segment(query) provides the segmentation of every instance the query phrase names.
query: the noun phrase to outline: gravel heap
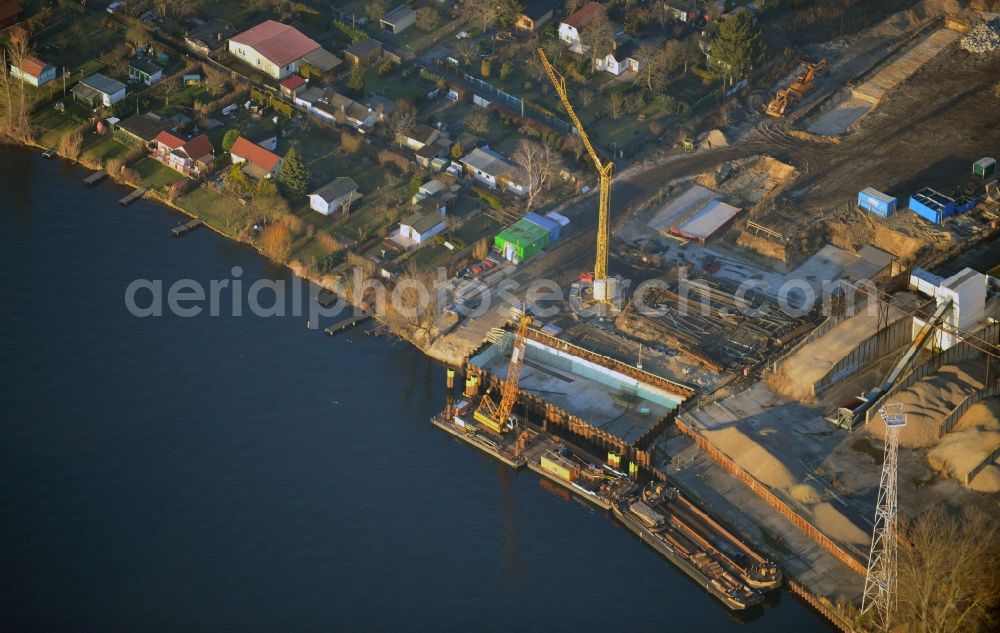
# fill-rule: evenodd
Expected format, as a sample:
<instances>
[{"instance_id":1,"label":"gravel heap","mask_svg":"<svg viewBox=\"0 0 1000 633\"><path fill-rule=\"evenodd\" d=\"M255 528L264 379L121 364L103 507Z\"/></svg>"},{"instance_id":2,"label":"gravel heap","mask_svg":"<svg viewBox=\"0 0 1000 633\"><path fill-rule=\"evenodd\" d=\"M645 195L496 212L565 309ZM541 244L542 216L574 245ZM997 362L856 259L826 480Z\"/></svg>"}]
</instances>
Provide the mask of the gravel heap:
<instances>
[{"instance_id":1,"label":"gravel heap","mask_svg":"<svg viewBox=\"0 0 1000 633\"><path fill-rule=\"evenodd\" d=\"M985 23L981 23L971 29L967 35L961 39L960 44L961 48L969 52L976 53L983 53L990 52L1000 47L1000 18Z\"/></svg>"}]
</instances>

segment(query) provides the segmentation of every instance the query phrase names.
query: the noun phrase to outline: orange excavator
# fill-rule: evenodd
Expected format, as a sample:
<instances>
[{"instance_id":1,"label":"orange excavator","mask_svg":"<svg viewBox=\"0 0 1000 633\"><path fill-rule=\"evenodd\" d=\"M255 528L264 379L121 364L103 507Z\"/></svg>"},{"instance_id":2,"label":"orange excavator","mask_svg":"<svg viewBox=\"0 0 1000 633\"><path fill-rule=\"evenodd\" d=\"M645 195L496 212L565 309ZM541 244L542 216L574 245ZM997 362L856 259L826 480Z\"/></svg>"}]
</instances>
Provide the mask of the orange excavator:
<instances>
[{"instance_id":1,"label":"orange excavator","mask_svg":"<svg viewBox=\"0 0 1000 633\"><path fill-rule=\"evenodd\" d=\"M768 104L765 111L769 116L780 117L785 115L788 109L804 97L812 88L815 77L822 72L827 72L829 67L825 58L815 62L803 61L806 67L806 72L796 77L789 87L778 91L775 96Z\"/></svg>"}]
</instances>

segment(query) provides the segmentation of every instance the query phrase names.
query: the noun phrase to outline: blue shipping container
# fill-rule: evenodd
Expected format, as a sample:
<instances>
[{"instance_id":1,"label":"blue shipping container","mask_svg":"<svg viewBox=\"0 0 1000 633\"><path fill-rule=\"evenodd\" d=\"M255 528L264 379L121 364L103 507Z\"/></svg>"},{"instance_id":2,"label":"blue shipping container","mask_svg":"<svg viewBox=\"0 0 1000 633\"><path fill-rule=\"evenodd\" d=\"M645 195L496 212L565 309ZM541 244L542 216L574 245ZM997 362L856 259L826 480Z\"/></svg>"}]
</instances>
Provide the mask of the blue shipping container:
<instances>
[{"instance_id":1,"label":"blue shipping container","mask_svg":"<svg viewBox=\"0 0 1000 633\"><path fill-rule=\"evenodd\" d=\"M550 242L556 241L559 237L560 226L559 223L551 219L532 212L525 214L524 219L548 231L550 236Z\"/></svg>"},{"instance_id":2,"label":"blue shipping container","mask_svg":"<svg viewBox=\"0 0 1000 633\"><path fill-rule=\"evenodd\" d=\"M972 207L965 203L959 212L955 199L929 188L925 188L910 196L909 208L918 215L934 223L940 223L946 218L956 213L967 210Z\"/></svg>"},{"instance_id":3,"label":"blue shipping container","mask_svg":"<svg viewBox=\"0 0 1000 633\"><path fill-rule=\"evenodd\" d=\"M897 210L897 198L890 196L870 187L867 187L858 193L858 205L863 208L884 217L894 214Z\"/></svg>"}]
</instances>

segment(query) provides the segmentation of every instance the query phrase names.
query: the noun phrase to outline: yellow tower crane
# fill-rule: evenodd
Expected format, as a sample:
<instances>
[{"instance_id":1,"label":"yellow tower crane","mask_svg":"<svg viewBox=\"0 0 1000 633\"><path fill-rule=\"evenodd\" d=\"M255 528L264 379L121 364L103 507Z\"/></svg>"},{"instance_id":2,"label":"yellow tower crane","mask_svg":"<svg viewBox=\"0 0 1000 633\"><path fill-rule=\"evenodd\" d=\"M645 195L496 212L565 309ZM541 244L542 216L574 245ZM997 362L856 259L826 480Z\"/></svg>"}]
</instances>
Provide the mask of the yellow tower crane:
<instances>
[{"instance_id":1,"label":"yellow tower crane","mask_svg":"<svg viewBox=\"0 0 1000 633\"><path fill-rule=\"evenodd\" d=\"M537 52L542 64L566 111L577 131L586 150L593 162L599 175L599 210L596 255L594 270L593 291L594 299L603 303L612 304L612 298L608 283L607 267L608 259L610 191L613 162L602 160L593 147L569 100L564 79L555 70L549 62L543 49L539 48Z\"/></svg>"},{"instance_id":2,"label":"yellow tower crane","mask_svg":"<svg viewBox=\"0 0 1000 633\"><path fill-rule=\"evenodd\" d=\"M474 419L495 433L500 434L513 429L509 421L516 399L520 374L524 359L527 329L531 322L531 318L527 315L523 315L520 320L517 331L507 375L502 387L501 396L499 404L494 404L488 394L484 394L478 407L474 414Z\"/></svg>"}]
</instances>

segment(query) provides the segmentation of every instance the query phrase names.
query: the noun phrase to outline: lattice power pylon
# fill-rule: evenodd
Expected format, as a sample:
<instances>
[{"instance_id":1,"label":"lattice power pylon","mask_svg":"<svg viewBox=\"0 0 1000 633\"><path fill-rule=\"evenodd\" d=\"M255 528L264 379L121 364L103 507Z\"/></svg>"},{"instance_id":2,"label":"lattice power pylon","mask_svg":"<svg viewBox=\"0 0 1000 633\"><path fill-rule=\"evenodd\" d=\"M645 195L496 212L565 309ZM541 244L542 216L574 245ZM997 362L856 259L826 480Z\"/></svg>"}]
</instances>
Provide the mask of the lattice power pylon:
<instances>
[{"instance_id":1,"label":"lattice power pylon","mask_svg":"<svg viewBox=\"0 0 1000 633\"><path fill-rule=\"evenodd\" d=\"M889 631L890 617L895 598L895 585L897 570L897 471L898 433L906 424L906 416L901 403L887 403L879 410L886 427L884 461L881 476L873 535L862 603L862 616L874 609L877 625L884 631Z\"/></svg>"}]
</instances>

